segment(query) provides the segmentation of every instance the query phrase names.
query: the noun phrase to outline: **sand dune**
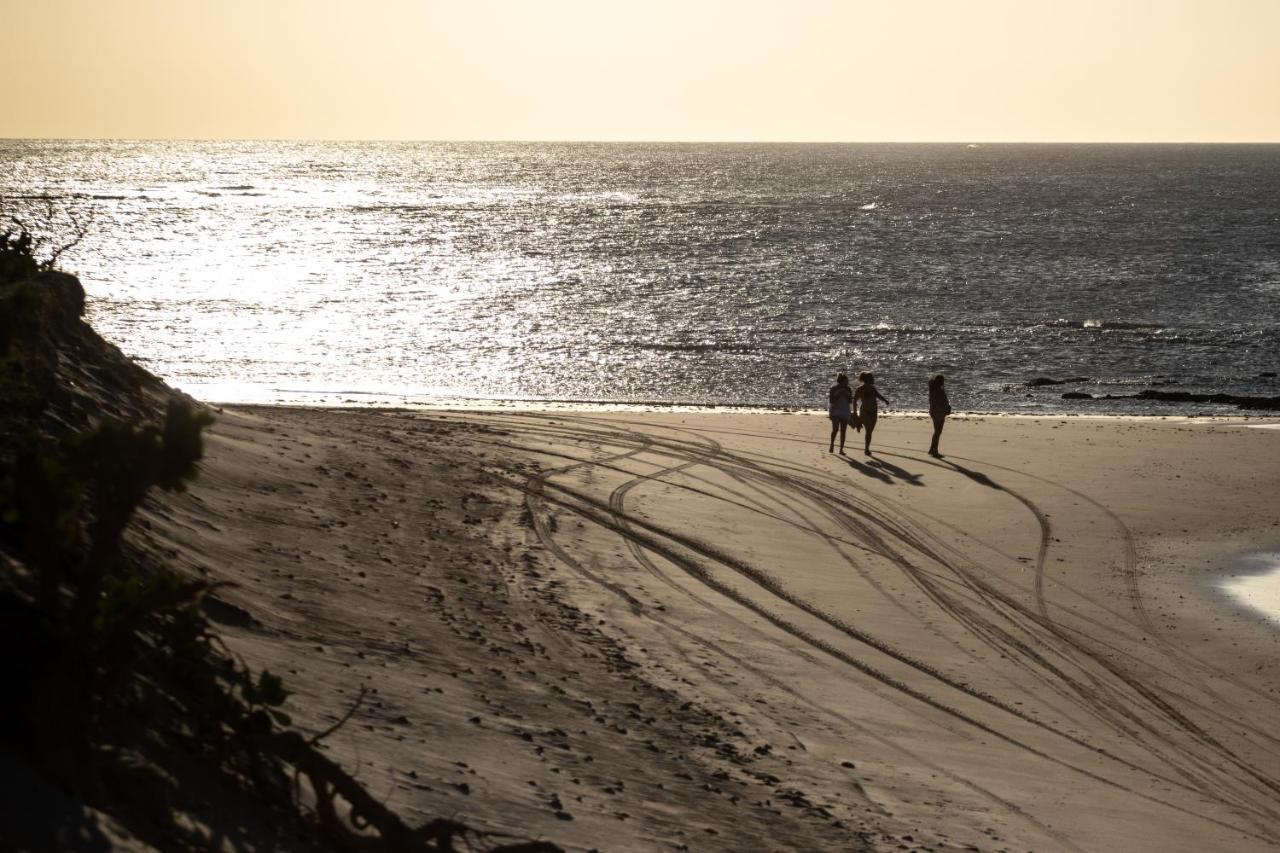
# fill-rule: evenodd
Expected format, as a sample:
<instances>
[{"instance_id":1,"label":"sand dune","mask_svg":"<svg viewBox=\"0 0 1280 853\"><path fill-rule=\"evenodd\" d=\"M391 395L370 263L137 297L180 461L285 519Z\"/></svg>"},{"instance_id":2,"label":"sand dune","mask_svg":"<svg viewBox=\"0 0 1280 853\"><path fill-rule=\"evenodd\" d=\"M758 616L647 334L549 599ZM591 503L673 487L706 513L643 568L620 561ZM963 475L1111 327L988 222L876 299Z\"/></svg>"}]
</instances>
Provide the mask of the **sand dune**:
<instances>
[{"instance_id":1,"label":"sand dune","mask_svg":"<svg viewBox=\"0 0 1280 853\"><path fill-rule=\"evenodd\" d=\"M482 829L546 838L575 849L1264 850L1280 844L1280 631L1224 601L1210 585L1242 553L1277 546L1280 433L1236 427L1233 421L959 417L948 426L941 460L925 456L929 429L924 418L883 417L874 457L827 454L824 418L797 414L333 411L260 408L225 411L212 429L203 476L192 493L150 510L143 536L189 570L239 582L210 606L236 653L286 676L295 720L316 732L339 720L363 688L367 696L349 723L327 740L333 754L407 818L450 815Z\"/></svg>"}]
</instances>

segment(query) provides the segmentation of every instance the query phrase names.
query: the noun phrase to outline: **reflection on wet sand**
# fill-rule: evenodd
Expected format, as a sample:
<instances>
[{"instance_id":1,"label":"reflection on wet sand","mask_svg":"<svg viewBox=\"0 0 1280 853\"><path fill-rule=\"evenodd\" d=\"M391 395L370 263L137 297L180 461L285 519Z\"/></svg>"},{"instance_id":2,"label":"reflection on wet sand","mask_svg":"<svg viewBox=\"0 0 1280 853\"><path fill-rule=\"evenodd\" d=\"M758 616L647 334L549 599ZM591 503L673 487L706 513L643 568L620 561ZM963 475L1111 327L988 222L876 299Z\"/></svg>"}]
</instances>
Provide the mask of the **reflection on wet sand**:
<instances>
[{"instance_id":1,"label":"reflection on wet sand","mask_svg":"<svg viewBox=\"0 0 1280 853\"><path fill-rule=\"evenodd\" d=\"M1242 605L1261 614L1273 622L1280 623L1280 551L1250 555L1239 562L1237 572L1216 585Z\"/></svg>"}]
</instances>

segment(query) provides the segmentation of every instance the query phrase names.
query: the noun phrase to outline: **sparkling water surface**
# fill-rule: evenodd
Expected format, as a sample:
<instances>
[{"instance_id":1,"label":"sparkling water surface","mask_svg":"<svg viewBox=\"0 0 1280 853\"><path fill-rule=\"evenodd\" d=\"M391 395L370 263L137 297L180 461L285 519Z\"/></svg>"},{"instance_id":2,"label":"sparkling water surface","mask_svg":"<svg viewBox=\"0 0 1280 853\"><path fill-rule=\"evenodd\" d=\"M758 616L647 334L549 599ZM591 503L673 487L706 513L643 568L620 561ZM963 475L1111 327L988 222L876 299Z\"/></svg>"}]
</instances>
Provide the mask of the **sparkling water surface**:
<instances>
[{"instance_id":1,"label":"sparkling water surface","mask_svg":"<svg viewBox=\"0 0 1280 853\"><path fill-rule=\"evenodd\" d=\"M881 389L902 408L924 408L926 377L944 371L955 408L986 411L1168 414L1226 410L1206 404L1062 400L1063 391L1128 394L1146 388L1272 396L1280 391L1280 146L770 145L40 141L0 140L0 211L35 223L52 202L58 230L67 211L93 218L89 235L62 259L85 283L94 327L152 370L181 387L223 401L481 398L821 407L834 372L875 369ZM1029 387L1037 376L1084 379L1061 386Z\"/></svg>"}]
</instances>

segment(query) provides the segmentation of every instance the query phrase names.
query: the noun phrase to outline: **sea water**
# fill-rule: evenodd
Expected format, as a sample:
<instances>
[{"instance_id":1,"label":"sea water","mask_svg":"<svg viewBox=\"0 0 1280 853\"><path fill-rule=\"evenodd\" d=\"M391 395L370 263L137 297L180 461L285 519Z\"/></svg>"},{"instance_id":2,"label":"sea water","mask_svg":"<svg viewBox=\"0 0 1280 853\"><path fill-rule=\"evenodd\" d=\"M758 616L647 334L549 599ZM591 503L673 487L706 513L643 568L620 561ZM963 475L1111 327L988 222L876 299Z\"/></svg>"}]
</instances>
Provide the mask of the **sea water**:
<instances>
[{"instance_id":1,"label":"sea water","mask_svg":"<svg viewBox=\"0 0 1280 853\"><path fill-rule=\"evenodd\" d=\"M1280 552L1250 554L1240 559L1231 574L1217 582L1217 586L1239 604L1279 627L1280 623Z\"/></svg>"},{"instance_id":2,"label":"sea water","mask_svg":"<svg viewBox=\"0 0 1280 853\"><path fill-rule=\"evenodd\" d=\"M834 372L873 369L885 394L902 408L925 408L927 377L943 372L955 408L986 411L1180 414L1227 409L1201 404L1062 399L1063 392L1130 394L1146 388L1264 396L1280 392L1280 146L850 145L32 141L0 141L0 214L18 216L59 243L71 232L70 215L90 223L85 238L63 254L60 265L81 274L93 326L153 371L200 396L225 401L524 399L822 407ZM1071 380L1063 385L1031 385L1037 377Z\"/></svg>"}]
</instances>

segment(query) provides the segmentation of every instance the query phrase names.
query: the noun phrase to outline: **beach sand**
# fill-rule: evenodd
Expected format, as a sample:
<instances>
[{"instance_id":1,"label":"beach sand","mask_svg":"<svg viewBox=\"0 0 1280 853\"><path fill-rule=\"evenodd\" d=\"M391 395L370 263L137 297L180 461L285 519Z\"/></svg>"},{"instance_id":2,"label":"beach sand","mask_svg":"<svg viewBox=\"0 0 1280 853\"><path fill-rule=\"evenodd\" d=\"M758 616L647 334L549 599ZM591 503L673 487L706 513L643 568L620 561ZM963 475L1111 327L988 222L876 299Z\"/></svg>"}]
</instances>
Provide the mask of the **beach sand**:
<instances>
[{"instance_id":1,"label":"beach sand","mask_svg":"<svg viewBox=\"0 0 1280 853\"><path fill-rule=\"evenodd\" d=\"M152 503L135 535L188 571L238 585L221 589L207 607L235 653L286 678L292 717L307 732L328 729L367 691L350 721L326 738L327 751L412 824L443 815L489 831L601 850L940 849L1139 851L1265 850L1280 843L1280 629L1234 604L1214 586L1241 555L1280 546L1280 430L1240 428L1238 420L955 417L947 424L941 460L926 456L930 426L924 417L882 416L872 458L850 432L849 458L827 453L827 419L813 414L379 411L228 408L211 429L201 477L188 494Z\"/></svg>"}]
</instances>

